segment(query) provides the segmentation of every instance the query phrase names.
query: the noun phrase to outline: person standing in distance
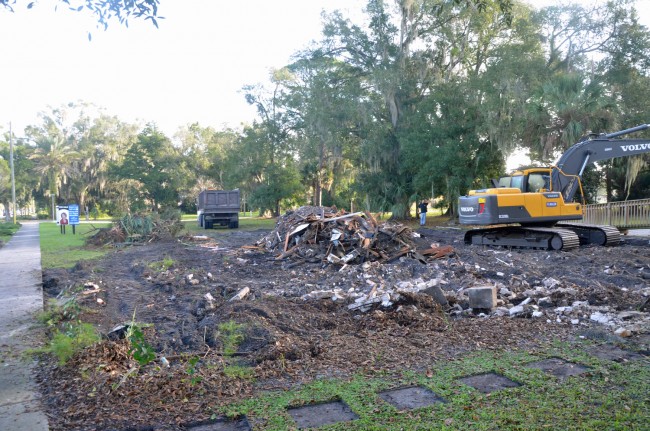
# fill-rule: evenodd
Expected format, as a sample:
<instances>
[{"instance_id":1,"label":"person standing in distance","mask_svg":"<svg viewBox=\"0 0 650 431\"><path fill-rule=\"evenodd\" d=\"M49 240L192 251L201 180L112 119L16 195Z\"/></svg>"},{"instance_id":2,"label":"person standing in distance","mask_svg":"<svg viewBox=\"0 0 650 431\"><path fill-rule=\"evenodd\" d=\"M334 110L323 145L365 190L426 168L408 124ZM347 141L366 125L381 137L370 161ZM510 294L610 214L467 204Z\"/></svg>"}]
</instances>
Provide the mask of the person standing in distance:
<instances>
[{"instance_id":1,"label":"person standing in distance","mask_svg":"<svg viewBox=\"0 0 650 431\"><path fill-rule=\"evenodd\" d=\"M425 201L423 201L418 205L418 209L420 218L420 226L424 226L426 222L426 216L428 203L425 199Z\"/></svg>"}]
</instances>

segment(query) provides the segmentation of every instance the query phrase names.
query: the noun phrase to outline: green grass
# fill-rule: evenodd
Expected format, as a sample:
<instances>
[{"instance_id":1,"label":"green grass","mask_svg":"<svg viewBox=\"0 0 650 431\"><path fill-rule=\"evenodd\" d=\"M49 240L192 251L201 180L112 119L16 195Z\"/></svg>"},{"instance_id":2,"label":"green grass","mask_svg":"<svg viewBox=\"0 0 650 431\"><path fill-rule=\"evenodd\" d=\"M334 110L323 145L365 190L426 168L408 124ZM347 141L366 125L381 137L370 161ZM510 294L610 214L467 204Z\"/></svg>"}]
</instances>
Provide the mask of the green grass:
<instances>
[{"instance_id":1,"label":"green grass","mask_svg":"<svg viewBox=\"0 0 650 431\"><path fill-rule=\"evenodd\" d=\"M229 377L244 380L253 380L255 373L253 368L247 366L226 364L224 368L224 374Z\"/></svg>"},{"instance_id":2,"label":"green grass","mask_svg":"<svg viewBox=\"0 0 650 431\"><path fill-rule=\"evenodd\" d=\"M0 245L3 243L8 241L11 237L20 227L20 225L11 223L1 222L0 225Z\"/></svg>"},{"instance_id":3,"label":"green grass","mask_svg":"<svg viewBox=\"0 0 650 431\"><path fill-rule=\"evenodd\" d=\"M249 231L261 229L266 229L271 230L275 228L276 218L267 218L254 216L250 216L250 212L245 213L240 213L239 224L239 230ZM228 232L234 231L225 227L215 226L215 229L203 229L198 226L196 219L196 215L186 215L182 215L182 221L187 233L192 234L201 234L210 236L210 233L217 235ZM427 214L427 227L433 227L441 225L446 226L449 222L449 217L442 214L441 210L437 208L431 208ZM401 222L414 229L419 228L419 218L414 217L416 213L412 212L413 219ZM391 213L386 212L372 214L378 222L384 222L390 219Z\"/></svg>"},{"instance_id":4,"label":"green grass","mask_svg":"<svg viewBox=\"0 0 650 431\"><path fill-rule=\"evenodd\" d=\"M166 257L162 260L149 263L148 267L157 271L166 271L170 269L174 264L175 262L172 258L168 257Z\"/></svg>"},{"instance_id":5,"label":"green grass","mask_svg":"<svg viewBox=\"0 0 650 431\"><path fill-rule=\"evenodd\" d=\"M59 365L63 365L78 352L101 341L101 336L95 327L91 323L69 322L60 329L55 329L53 334L47 345L34 349L30 349L25 353L29 356L44 353L51 354L57 358Z\"/></svg>"},{"instance_id":6,"label":"green grass","mask_svg":"<svg viewBox=\"0 0 650 431\"><path fill-rule=\"evenodd\" d=\"M212 229L203 229L199 227L196 219L196 215L182 215L182 221L187 233L192 234L196 234L209 235L211 232L217 235L223 233L232 232L238 230L249 231L261 229L274 229L276 222L276 218L250 217L250 213L240 213L239 224L239 229L229 229L226 227L216 226Z\"/></svg>"},{"instance_id":7,"label":"green grass","mask_svg":"<svg viewBox=\"0 0 650 431\"><path fill-rule=\"evenodd\" d=\"M323 427L323 430L517 430L619 430L648 429L647 420L650 416L650 368L645 361L632 361L622 364L589 356L579 347L563 345L541 354L533 354L526 352L479 352L455 361L433 364L430 372L373 373L358 375L346 380L323 379L317 380L293 390L265 393L257 397L223 407L219 411L231 417L245 416L262 425L257 429L270 430L295 429L295 424L287 412L288 408L342 399L360 418L356 420ZM399 411L378 397L378 393L384 390L415 385L424 386L443 398L445 402L414 410ZM562 380L536 369L525 367L528 363L550 357L558 357L590 367L587 373ZM458 378L488 372L495 372L518 382L521 386L484 394L460 383Z\"/></svg>"},{"instance_id":8,"label":"green grass","mask_svg":"<svg viewBox=\"0 0 650 431\"><path fill-rule=\"evenodd\" d=\"M41 261L43 269L54 268L66 268L73 267L78 261L96 258L106 254L108 250L91 250L84 247L87 236L86 233L96 228L109 226L110 224L101 222L89 224L81 224L76 226L76 234L72 235L72 226L66 227L66 234L61 234L60 227L53 222L42 222L40 226Z\"/></svg>"},{"instance_id":9,"label":"green grass","mask_svg":"<svg viewBox=\"0 0 650 431\"><path fill-rule=\"evenodd\" d=\"M230 358L236 352L239 345L244 339L243 329L244 331L244 325L239 324L232 320L227 321L218 325L219 335L223 345L223 355Z\"/></svg>"}]
</instances>

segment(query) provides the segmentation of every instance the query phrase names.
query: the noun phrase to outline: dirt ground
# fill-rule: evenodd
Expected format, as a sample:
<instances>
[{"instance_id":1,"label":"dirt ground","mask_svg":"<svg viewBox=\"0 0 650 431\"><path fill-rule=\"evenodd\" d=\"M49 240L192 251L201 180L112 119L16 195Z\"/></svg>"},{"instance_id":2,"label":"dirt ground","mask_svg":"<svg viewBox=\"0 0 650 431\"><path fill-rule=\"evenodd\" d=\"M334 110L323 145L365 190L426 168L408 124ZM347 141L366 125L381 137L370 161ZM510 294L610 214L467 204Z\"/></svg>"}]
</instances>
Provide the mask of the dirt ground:
<instances>
[{"instance_id":1,"label":"dirt ground","mask_svg":"<svg viewBox=\"0 0 650 431\"><path fill-rule=\"evenodd\" d=\"M54 360L41 362L39 379L52 430L137 429L156 424L157 429L181 430L186 422L209 419L215 408L265 390L287 388L322 377L341 377L377 371L428 370L438 361L450 360L479 349L525 349L536 352L553 339L575 339L577 333L624 344L647 354L650 337L650 239L626 237L617 247L588 246L565 252L530 250L493 249L463 245L463 231L452 228L420 229L413 238L419 249L449 245L455 252L426 264L406 256L387 264L375 262L347 265L280 259L254 244L269 231L222 231L207 241L188 237L175 241L120 248L100 260L82 263L70 270L49 270L44 272L44 288L48 298L75 296L82 307L81 320L92 322L108 338L59 367ZM129 355L127 341L109 333L115 326L133 321L150 325L143 330L156 355L155 361L141 367ZM496 286L498 306L494 311L470 309L467 289L477 286ZM224 350L224 324L233 321L243 325L234 355ZM252 371L254 379L238 378L227 371L238 365ZM229 300L246 287L250 292L241 299ZM435 294L440 287L445 298ZM161 262L174 262L167 268Z\"/></svg>"}]
</instances>

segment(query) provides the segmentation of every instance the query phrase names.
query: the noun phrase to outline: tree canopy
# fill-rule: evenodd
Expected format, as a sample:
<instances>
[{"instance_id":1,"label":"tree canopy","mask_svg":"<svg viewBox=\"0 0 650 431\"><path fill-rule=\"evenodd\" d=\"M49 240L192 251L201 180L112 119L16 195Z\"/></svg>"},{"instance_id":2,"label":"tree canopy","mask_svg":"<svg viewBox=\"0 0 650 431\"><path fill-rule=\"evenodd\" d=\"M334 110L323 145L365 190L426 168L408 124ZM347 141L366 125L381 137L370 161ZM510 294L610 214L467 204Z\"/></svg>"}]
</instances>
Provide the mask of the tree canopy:
<instances>
[{"instance_id":1,"label":"tree canopy","mask_svg":"<svg viewBox=\"0 0 650 431\"><path fill-rule=\"evenodd\" d=\"M196 195L203 188L240 189L246 208L276 214L295 205L313 204L391 212L395 217L407 217L415 201L430 197L453 214L459 194L489 185L489 179L504 173L506 159L516 150L527 153L535 165L548 166L571 145L588 133L611 132L650 121L650 72L649 29L639 24L632 0L616 0L587 7L576 4L533 9L524 3L502 0L369 0L365 10L366 26L357 25L337 11L324 17L321 40L294 55L290 64L271 72L268 82L252 83L243 89L245 99L258 110L258 119L240 130L207 128L196 123L184 126L171 138L150 124L141 129L102 112L91 114L90 105L70 104L41 113L41 123L28 127L16 148L17 166L32 173L20 178L19 200L24 204L32 199L47 209L46 190L54 192L59 202L73 201L114 214L171 207L193 212ZM584 174L591 200L601 188L609 200L650 197L648 155L604 162ZM0 154L6 161L6 144L0 143ZM116 2L132 8L139 2Z\"/></svg>"},{"instance_id":2,"label":"tree canopy","mask_svg":"<svg viewBox=\"0 0 650 431\"><path fill-rule=\"evenodd\" d=\"M71 10L81 12L87 12L94 15L99 24L107 28L110 20L116 20L121 24L128 25L129 19L134 18L148 20L158 27L157 19L160 19L158 12L159 0L57 0L58 4ZM39 2L28 0L0 0L0 5L6 9L12 11L14 6L18 4L25 4L29 10Z\"/></svg>"}]
</instances>

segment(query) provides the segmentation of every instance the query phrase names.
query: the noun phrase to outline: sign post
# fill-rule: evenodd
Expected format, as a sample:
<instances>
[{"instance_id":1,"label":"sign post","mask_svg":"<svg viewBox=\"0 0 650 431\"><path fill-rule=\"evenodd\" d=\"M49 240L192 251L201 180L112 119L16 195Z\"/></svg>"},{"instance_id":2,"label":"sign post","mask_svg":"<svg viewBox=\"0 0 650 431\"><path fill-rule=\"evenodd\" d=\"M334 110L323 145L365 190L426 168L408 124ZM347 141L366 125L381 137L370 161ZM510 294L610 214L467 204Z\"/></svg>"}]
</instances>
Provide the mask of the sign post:
<instances>
[{"instance_id":1,"label":"sign post","mask_svg":"<svg viewBox=\"0 0 650 431\"><path fill-rule=\"evenodd\" d=\"M61 234L66 234L66 225L71 225L73 234L75 234L75 228L79 223L79 206L76 204L70 204L68 205L62 205L56 206L56 222L60 227Z\"/></svg>"},{"instance_id":2,"label":"sign post","mask_svg":"<svg viewBox=\"0 0 650 431\"><path fill-rule=\"evenodd\" d=\"M69 209L67 205L56 205L56 217L55 219L58 226L59 224L61 234L65 234L66 227L69 223Z\"/></svg>"},{"instance_id":3,"label":"sign post","mask_svg":"<svg viewBox=\"0 0 650 431\"><path fill-rule=\"evenodd\" d=\"M72 230L74 236L75 232L76 225L80 224L79 223L79 205L75 204L70 204L69 206L68 204L69 212L69 224L72 225Z\"/></svg>"}]
</instances>

